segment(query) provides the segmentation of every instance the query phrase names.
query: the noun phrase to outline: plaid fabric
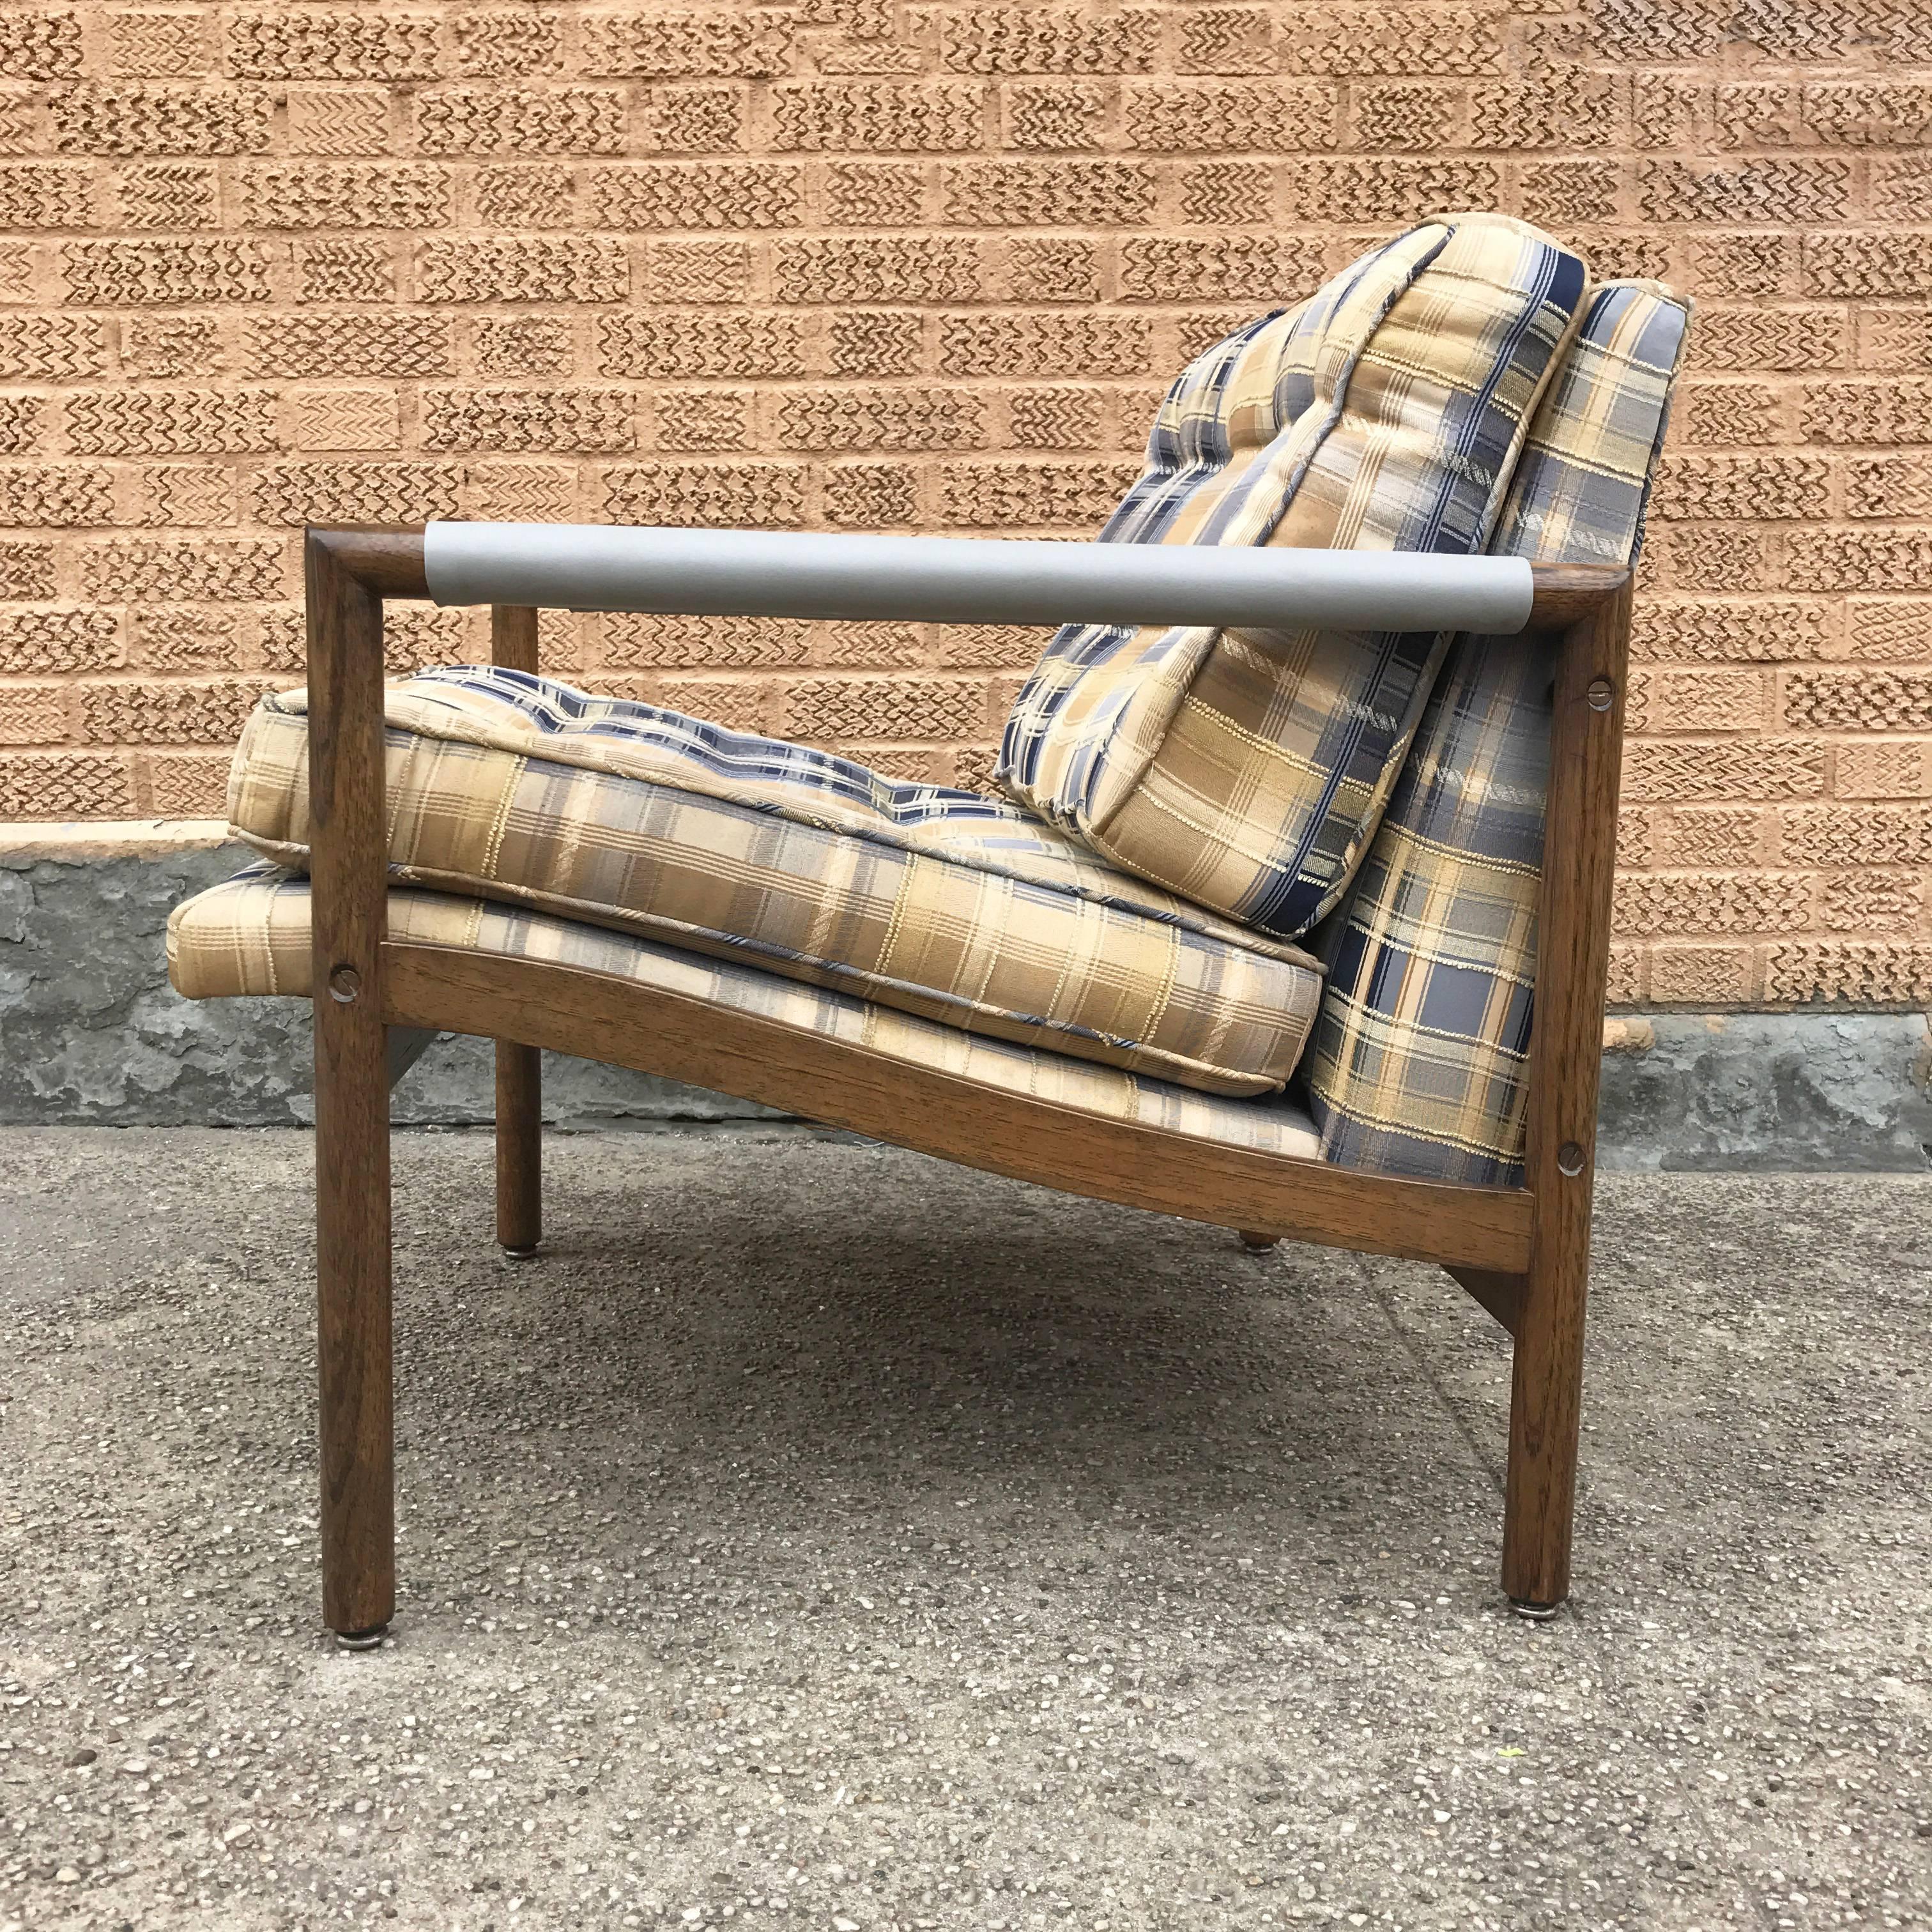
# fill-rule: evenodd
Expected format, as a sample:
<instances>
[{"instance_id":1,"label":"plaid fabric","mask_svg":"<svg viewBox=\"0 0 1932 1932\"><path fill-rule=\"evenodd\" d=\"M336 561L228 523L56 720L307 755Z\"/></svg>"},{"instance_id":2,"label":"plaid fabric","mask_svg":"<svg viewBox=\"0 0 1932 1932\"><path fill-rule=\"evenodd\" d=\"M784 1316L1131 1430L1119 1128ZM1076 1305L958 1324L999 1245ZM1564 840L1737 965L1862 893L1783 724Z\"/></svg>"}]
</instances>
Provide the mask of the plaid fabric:
<instances>
[{"instance_id":1,"label":"plaid fabric","mask_svg":"<svg viewBox=\"0 0 1932 1932\"><path fill-rule=\"evenodd\" d=\"M978 794L895 783L848 760L516 672L458 668L425 673L391 688L387 698L389 855L398 878L646 934L682 948L728 956L957 1027L1141 1071L1210 1092L1252 1094L1281 1087L1299 1058L1319 993L1319 970L1310 958L1107 868L1075 838ZM267 698L248 725L231 773L229 813L237 832L279 862L305 866L308 832L305 693Z\"/></svg>"},{"instance_id":2,"label":"plaid fabric","mask_svg":"<svg viewBox=\"0 0 1932 1932\"><path fill-rule=\"evenodd\" d=\"M1533 637L1468 637L1457 640L1350 898L1321 935L1331 971L1306 1062L1311 1104L1326 1156L1345 1165L1477 1184L1521 1184L1550 715L1550 674L1544 646ZM1541 562L1634 561L1688 322L1688 305L1654 283L1604 284L1538 414L1492 548Z\"/></svg>"},{"instance_id":3,"label":"plaid fabric","mask_svg":"<svg viewBox=\"0 0 1932 1932\"><path fill-rule=\"evenodd\" d=\"M1441 217L1370 253L1299 308L1250 326L1199 358L1169 393L1150 438L1146 470L1102 535L1108 541L1477 553L1487 544L1532 412L1578 317L1586 280L1582 262L1537 230L1498 215ZM1377 821L1448 643L1448 634L1226 632L1086 626L1059 632L1019 697L1005 733L1000 775L1011 794L1120 866L1259 929L1284 936L1305 932L1341 896Z\"/></svg>"},{"instance_id":4,"label":"plaid fabric","mask_svg":"<svg viewBox=\"0 0 1932 1932\"><path fill-rule=\"evenodd\" d=\"M389 892L388 930L398 938L560 963L612 975L873 1049L911 1065L941 1069L1000 1090L1028 1094L1094 1114L1236 1146L1312 1158L1316 1138L1304 1114L1276 1098L1226 1100L1061 1055L979 1036L843 994L801 985L734 962L711 960L631 935L472 898L399 888ZM167 938L170 976L178 991L193 999L243 994L308 995L311 989L308 880L262 863L182 903L170 916Z\"/></svg>"}]
</instances>

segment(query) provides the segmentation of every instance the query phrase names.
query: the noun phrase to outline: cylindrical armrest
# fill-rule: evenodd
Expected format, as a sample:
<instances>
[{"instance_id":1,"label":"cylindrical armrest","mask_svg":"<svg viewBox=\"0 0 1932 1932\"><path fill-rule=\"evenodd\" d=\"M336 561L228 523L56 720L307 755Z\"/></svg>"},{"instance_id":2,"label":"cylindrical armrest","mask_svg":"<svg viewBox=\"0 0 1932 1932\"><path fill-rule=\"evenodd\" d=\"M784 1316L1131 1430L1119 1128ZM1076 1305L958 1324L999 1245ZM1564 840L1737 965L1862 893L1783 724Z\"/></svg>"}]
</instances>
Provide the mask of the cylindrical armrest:
<instances>
[{"instance_id":1,"label":"cylindrical armrest","mask_svg":"<svg viewBox=\"0 0 1932 1932\"><path fill-rule=\"evenodd\" d=\"M582 610L1039 624L1066 622L1516 632L1528 622L1534 592L1532 566L1520 559L1319 550L1120 544L502 523L430 522L424 540L429 595L442 604L500 604Z\"/></svg>"}]
</instances>

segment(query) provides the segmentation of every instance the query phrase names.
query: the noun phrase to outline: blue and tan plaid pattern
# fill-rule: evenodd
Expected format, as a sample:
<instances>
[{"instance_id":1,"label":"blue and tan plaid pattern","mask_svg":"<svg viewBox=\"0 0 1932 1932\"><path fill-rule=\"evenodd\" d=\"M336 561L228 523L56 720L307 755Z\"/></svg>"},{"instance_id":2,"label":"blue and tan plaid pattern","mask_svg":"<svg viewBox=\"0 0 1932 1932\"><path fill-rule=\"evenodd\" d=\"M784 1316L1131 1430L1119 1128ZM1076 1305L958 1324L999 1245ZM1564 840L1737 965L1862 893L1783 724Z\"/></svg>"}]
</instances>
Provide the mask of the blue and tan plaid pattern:
<instances>
[{"instance_id":1,"label":"blue and tan plaid pattern","mask_svg":"<svg viewBox=\"0 0 1932 1932\"><path fill-rule=\"evenodd\" d=\"M1346 1165L1468 1183L1520 1184L1551 711L1546 646L1534 636L1459 638L1430 703L1386 814L1348 900L1319 935L1331 972L1306 1061L1310 1103L1327 1157ZM1604 284L1537 416L1492 548L1540 562L1634 562L1688 322L1688 305L1657 284Z\"/></svg>"},{"instance_id":2,"label":"blue and tan plaid pattern","mask_svg":"<svg viewBox=\"0 0 1932 1932\"><path fill-rule=\"evenodd\" d=\"M1442 216L1371 252L1299 308L1250 326L1197 360L1170 392L1150 438L1146 471L1104 533L1106 540L1474 553L1486 546L1532 412L1579 316L1586 276L1582 260L1537 230L1499 215ZM1260 930L1286 936L1306 932L1342 895L1378 820L1447 644L1448 635L1074 626L1058 633L1016 703L1003 743L1001 776L1010 793L1123 868Z\"/></svg>"},{"instance_id":3,"label":"blue and tan plaid pattern","mask_svg":"<svg viewBox=\"0 0 1932 1932\"><path fill-rule=\"evenodd\" d=\"M634 933L879 1002L949 1026L1057 1050L1218 1094L1256 1094L1281 1087L1294 1066L1316 1010L1320 970L1308 956L1107 867L1078 841L1006 803L969 792L896 783L848 760L518 672L460 668L420 674L387 693L387 807L394 875L412 884L504 901ZM306 694L267 698L248 724L231 772L229 815L238 833L280 863L304 866L308 841Z\"/></svg>"},{"instance_id":4,"label":"blue and tan plaid pattern","mask_svg":"<svg viewBox=\"0 0 1932 1932\"><path fill-rule=\"evenodd\" d=\"M1276 1097L1234 1100L1201 1094L1114 1068L986 1037L729 961L714 960L620 932L459 895L396 888L388 896L388 931L398 939L526 958L616 976L643 987L684 994L724 1010L762 1016L800 1030L860 1046L909 1065L952 1072L989 1088L1028 1094L1093 1114L1238 1147L1312 1158L1316 1139L1304 1113ZM262 863L182 903L170 917L167 939L170 977L187 998L310 994L311 961L308 880Z\"/></svg>"}]
</instances>

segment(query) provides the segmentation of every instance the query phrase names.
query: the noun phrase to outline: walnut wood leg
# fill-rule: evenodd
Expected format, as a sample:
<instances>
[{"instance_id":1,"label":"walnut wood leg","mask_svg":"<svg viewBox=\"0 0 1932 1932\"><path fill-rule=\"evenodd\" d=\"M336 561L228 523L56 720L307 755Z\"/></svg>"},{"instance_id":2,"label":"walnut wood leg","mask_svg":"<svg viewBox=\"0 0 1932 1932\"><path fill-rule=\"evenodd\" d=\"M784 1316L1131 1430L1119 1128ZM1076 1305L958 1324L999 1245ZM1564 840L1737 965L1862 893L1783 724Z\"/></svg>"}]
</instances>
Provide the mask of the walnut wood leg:
<instances>
[{"instance_id":1,"label":"walnut wood leg","mask_svg":"<svg viewBox=\"0 0 1932 1932\"><path fill-rule=\"evenodd\" d=\"M1578 1446L1594 1160L1628 630L1628 586L1564 634L1556 658L1526 1143L1526 1180L1534 1198L1529 1260L1516 1312L1510 1447L1506 1480L1503 1586L1520 1614L1540 1619L1568 1598Z\"/></svg>"},{"instance_id":2,"label":"walnut wood leg","mask_svg":"<svg viewBox=\"0 0 1932 1932\"><path fill-rule=\"evenodd\" d=\"M1277 1245L1279 1238L1254 1231L1244 1229L1239 1232L1239 1238L1244 1247L1252 1252L1265 1252Z\"/></svg>"},{"instance_id":3,"label":"walnut wood leg","mask_svg":"<svg viewBox=\"0 0 1932 1932\"><path fill-rule=\"evenodd\" d=\"M538 1048L500 1040L496 1047L496 1238L507 1256L520 1260L536 1253L542 1234L541 1165L542 1155L541 1057Z\"/></svg>"},{"instance_id":4,"label":"walnut wood leg","mask_svg":"<svg viewBox=\"0 0 1932 1932\"><path fill-rule=\"evenodd\" d=\"M324 1613L326 1623L351 1647L374 1643L393 1615L394 1594L389 1125L387 1030L383 1021L380 947L386 920L380 688L381 602L343 569L313 534L306 548L311 690L319 698L312 726L313 916L321 1520Z\"/></svg>"}]
</instances>

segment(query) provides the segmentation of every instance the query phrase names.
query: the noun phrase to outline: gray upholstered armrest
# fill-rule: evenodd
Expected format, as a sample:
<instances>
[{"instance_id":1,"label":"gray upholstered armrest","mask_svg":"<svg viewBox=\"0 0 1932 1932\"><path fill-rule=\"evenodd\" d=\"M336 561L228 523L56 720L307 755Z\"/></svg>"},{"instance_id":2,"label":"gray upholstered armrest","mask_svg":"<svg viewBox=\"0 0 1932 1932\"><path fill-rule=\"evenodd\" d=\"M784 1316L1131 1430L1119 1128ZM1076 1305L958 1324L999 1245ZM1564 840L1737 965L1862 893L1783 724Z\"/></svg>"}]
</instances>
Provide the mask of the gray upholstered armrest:
<instances>
[{"instance_id":1,"label":"gray upholstered armrest","mask_svg":"<svg viewBox=\"0 0 1932 1932\"><path fill-rule=\"evenodd\" d=\"M1528 620L1534 590L1531 566L1520 559L1316 550L1121 544L547 524L430 522L424 540L429 594L441 604L496 604L590 610L1053 624L1065 622L1516 632Z\"/></svg>"}]
</instances>

